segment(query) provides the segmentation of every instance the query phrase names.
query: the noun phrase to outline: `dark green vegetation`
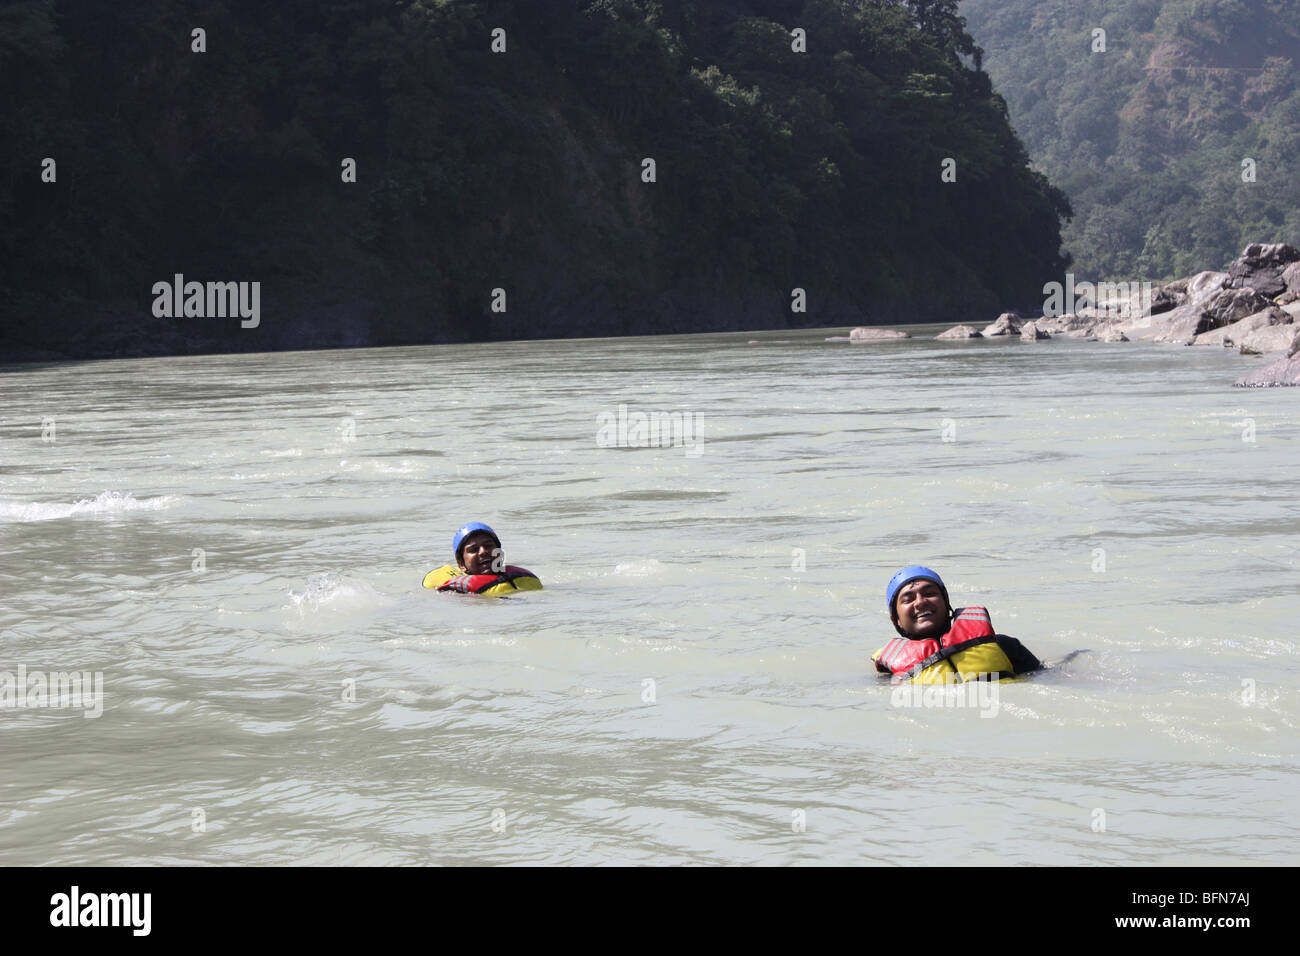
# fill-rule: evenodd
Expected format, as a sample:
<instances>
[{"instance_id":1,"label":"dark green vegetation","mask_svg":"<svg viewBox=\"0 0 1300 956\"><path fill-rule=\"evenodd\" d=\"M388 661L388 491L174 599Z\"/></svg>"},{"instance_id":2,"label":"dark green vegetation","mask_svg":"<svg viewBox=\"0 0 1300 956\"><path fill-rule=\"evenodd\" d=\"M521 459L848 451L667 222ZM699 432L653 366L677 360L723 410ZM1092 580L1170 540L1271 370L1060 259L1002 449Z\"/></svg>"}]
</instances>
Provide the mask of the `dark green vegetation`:
<instances>
[{"instance_id":1,"label":"dark green vegetation","mask_svg":"<svg viewBox=\"0 0 1300 956\"><path fill-rule=\"evenodd\" d=\"M960 7L985 54L984 63L1008 103L1013 123L1035 161L1070 198L1076 215L1062 235L1082 279L1166 279L1226 265L1250 242L1300 241L1300 0L966 0ZM1106 53L1091 53L1093 28L1106 30ZM1256 183L1242 182L1243 159L1254 159Z\"/></svg>"},{"instance_id":2,"label":"dark green vegetation","mask_svg":"<svg viewBox=\"0 0 1300 956\"><path fill-rule=\"evenodd\" d=\"M0 121L0 357L245 350L544 336L622 334L986 317L1005 305L1038 302L1042 283L1061 274L1059 217L1069 210L1063 196L1031 169L950 0L763 2L336 0L129 0L125 3L30 1L0 7L0 70L6 102ZM154 319L152 285L177 273L189 280L262 282L261 327L242 331L236 319ZM790 313L793 287L807 289L808 313ZM489 311L493 287L507 290L507 313ZM38 180L46 156L57 159L57 183ZM344 157L357 160L357 183L340 182ZM957 182L939 181L944 157L957 160ZM193 27L206 29L206 53L190 52ZM807 31L807 53L792 52L791 28ZM657 162L657 183L641 182L643 157ZM507 53L489 49L496 26L506 30Z\"/></svg>"}]
</instances>

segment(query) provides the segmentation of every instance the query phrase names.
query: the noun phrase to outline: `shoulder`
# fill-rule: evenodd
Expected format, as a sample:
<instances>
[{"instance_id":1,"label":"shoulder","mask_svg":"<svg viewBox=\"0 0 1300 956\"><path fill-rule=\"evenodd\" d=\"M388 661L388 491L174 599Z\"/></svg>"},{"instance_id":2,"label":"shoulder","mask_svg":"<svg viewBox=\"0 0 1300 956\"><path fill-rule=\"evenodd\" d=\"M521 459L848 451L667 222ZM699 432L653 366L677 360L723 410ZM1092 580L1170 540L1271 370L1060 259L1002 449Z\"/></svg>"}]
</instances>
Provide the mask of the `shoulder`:
<instances>
[{"instance_id":1,"label":"shoulder","mask_svg":"<svg viewBox=\"0 0 1300 956\"><path fill-rule=\"evenodd\" d=\"M1040 669L1042 665L1040 660L1016 638L999 633L995 635L996 642L1012 663L1017 674L1024 673Z\"/></svg>"},{"instance_id":2,"label":"shoulder","mask_svg":"<svg viewBox=\"0 0 1300 956\"><path fill-rule=\"evenodd\" d=\"M427 573L424 577L422 582L422 586L427 589L436 589L452 578L460 573L460 569L453 565L445 565Z\"/></svg>"},{"instance_id":3,"label":"shoulder","mask_svg":"<svg viewBox=\"0 0 1300 956\"><path fill-rule=\"evenodd\" d=\"M527 569L519 566L510 565L506 567L503 577L511 583L515 590L542 590L542 584L535 574Z\"/></svg>"}]
</instances>

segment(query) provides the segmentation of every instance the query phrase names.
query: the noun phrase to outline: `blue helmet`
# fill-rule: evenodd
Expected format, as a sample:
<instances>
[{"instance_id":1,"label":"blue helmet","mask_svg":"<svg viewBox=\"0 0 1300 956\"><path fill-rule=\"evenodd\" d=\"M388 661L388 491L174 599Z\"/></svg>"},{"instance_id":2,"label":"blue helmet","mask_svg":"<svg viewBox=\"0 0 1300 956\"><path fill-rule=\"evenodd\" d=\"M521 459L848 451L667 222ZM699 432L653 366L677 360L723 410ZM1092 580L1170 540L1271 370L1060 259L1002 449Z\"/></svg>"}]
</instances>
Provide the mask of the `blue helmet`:
<instances>
[{"instance_id":1,"label":"blue helmet","mask_svg":"<svg viewBox=\"0 0 1300 956\"><path fill-rule=\"evenodd\" d=\"M458 529L453 538L453 549L456 560L460 561L464 541L471 535L477 532L486 532L496 541L497 547L501 547L500 539L490 526L481 522L469 522Z\"/></svg>"},{"instance_id":2,"label":"blue helmet","mask_svg":"<svg viewBox=\"0 0 1300 956\"><path fill-rule=\"evenodd\" d=\"M946 587L938 574L925 566L913 565L902 568L891 578L886 589L887 607L892 618L896 616L894 602L899 591L905 586L915 580L928 580L936 583L943 593L946 602L951 606Z\"/></svg>"}]
</instances>

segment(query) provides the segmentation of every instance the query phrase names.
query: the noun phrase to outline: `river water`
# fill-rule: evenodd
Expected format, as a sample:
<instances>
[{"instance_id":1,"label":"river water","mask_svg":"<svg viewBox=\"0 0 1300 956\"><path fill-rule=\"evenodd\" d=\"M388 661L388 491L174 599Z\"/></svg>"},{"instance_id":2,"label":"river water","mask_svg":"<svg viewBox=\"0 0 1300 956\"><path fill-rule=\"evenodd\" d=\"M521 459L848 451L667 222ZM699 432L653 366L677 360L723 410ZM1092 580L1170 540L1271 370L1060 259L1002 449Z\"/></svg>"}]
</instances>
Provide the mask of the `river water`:
<instances>
[{"instance_id":1,"label":"river water","mask_svg":"<svg viewBox=\"0 0 1300 956\"><path fill-rule=\"evenodd\" d=\"M935 343L932 326L903 342L848 346L823 330L112 361L7 368L0 383L0 711L0 862L7 864L275 864L788 863L1287 864L1296 854L1300 785L1296 474L1299 390L1232 390L1250 361L1217 349L1071 341ZM988 606L995 626L1050 662L1069 661L981 698L901 696L872 674L868 656L891 636L882 590L894 569L912 562L940 570L956 603ZM533 569L548 590L497 601L422 591L423 572L448 561L452 531L475 518L498 529L509 561ZM648 448L635 417L675 413L690 432ZM83 695L42 696L39 675L86 672Z\"/></svg>"}]
</instances>

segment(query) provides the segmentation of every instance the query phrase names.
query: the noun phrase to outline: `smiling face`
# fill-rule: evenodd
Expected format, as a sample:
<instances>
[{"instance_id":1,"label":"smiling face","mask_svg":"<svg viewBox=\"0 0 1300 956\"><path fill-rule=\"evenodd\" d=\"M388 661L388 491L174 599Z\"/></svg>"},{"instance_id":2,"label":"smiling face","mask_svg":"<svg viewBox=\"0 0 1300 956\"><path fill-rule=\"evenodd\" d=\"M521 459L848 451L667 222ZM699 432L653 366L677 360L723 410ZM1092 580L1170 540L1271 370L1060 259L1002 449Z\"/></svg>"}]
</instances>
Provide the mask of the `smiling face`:
<instances>
[{"instance_id":1,"label":"smiling face","mask_svg":"<svg viewBox=\"0 0 1300 956\"><path fill-rule=\"evenodd\" d=\"M461 565L469 574L489 574L504 567L504 555L496 539L486 532L479 531L472 534L463 542L460 560ZM494 570L494 560L497 566Z\"/></svg>"},{"instance_id":2,"label":"smiling face","mask_svg":"<svg viewBox=\"0 0 1300 956\"><path fill-rule=\"evenodd\" d=\"M950 626L951 610L941 588L933 581L919 579L904 586L898 593L895 604L899 627L911 637L937 639L947 632Z\"/></svg>"}]
</instances>

